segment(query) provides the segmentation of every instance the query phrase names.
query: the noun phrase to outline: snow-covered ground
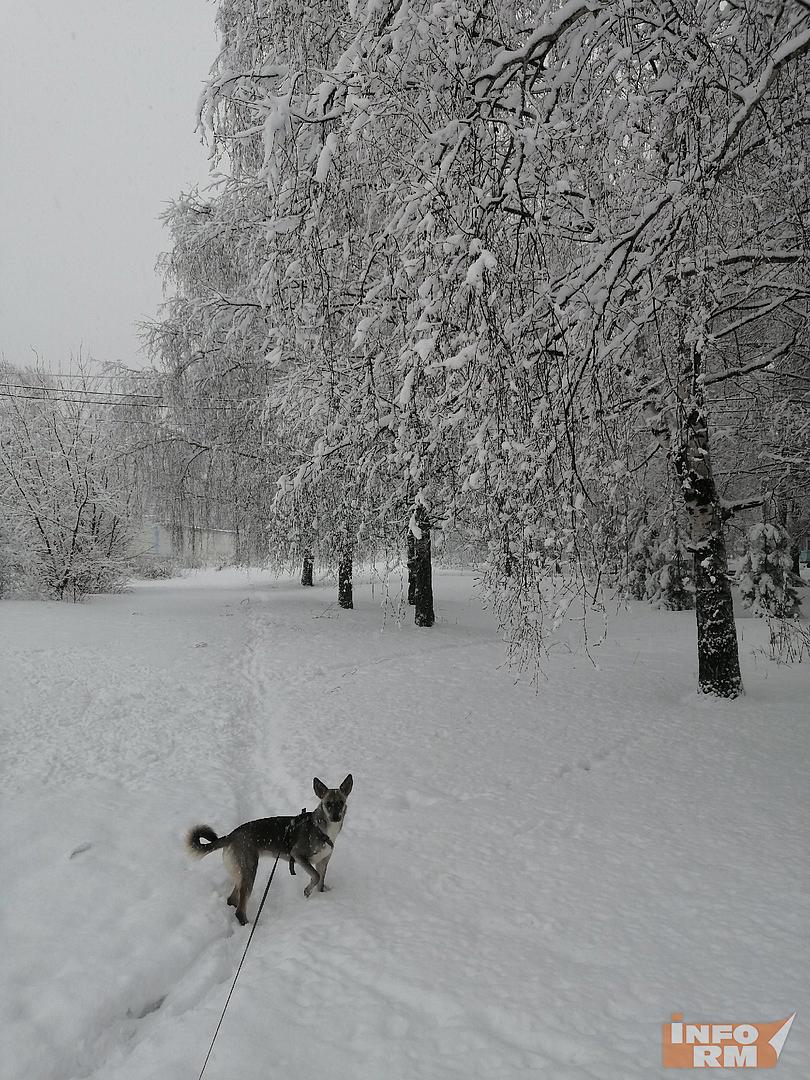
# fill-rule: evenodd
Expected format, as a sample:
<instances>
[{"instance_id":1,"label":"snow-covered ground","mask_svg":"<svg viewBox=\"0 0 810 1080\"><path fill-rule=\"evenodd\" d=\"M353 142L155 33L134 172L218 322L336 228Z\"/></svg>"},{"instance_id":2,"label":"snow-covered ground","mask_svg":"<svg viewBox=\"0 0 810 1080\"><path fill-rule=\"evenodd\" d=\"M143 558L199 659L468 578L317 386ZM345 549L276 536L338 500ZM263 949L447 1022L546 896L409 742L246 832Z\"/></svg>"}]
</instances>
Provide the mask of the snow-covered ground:
<instances>
[{"instance_id":1,"label":"snow-covered ground","mask_svg":"<svg viewBox=\"0 0 810 1080\"><path fill-rule=\"evenodd\" d=\"M230 886L218 855L196 863L183 850L187 827L205 821L222 833L249 818L313 807L312 776L336 784L351 770L355 788L330 871L332 891L303 900L304 877L278 872L205 1075L208 1080L406 1080L546 1078L550 1080L644 1080L661 1075L661 1026L675 1010L693 1021L771 1021L799 1011L776 1071L785 1080L810 1075L810 880L807 867L810 665L777 668L762 655L765 627L752 619L740 622L746 698L729 704L695 694L694 616L634 607L613 617L610 638L589 659L577 651L555 650L537 690L506 667L495 627L473 597L470 575L442 572L436 583L438 624L429 632L382 616L380 588L356 582L356 610L336 609L331 585L308 590L261 573L200 573L77 604L0 603L3 810L0 843L3 870L2 1073L4 1080L196 1080L247 937L224 902ZM271 863L263 862L248 913L254 915Z\"/></svg>"}]
</instances>

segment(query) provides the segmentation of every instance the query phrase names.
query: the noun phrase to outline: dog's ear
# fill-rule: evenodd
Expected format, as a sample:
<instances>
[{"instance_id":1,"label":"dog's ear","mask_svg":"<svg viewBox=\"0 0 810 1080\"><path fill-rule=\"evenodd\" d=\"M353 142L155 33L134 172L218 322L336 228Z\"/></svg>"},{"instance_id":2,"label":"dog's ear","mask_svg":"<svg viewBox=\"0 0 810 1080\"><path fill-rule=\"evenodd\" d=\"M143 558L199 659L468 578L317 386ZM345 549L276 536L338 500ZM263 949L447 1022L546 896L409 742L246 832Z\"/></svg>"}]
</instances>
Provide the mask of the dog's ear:
<instances>
[{"instance_id":1,"label":"dog's ear","mask_svg":"<svg viewBox=\"0 0 810 1080\"><path fill-rule=\"evenodd\" d=\"M329 789L319 778L315 777L313 780L313 786L315 794L319 799L323 799Z\"/></svg>"},{"instance_id":2,"label":"dog's ear","mask_svg":"<svg viewBox=\"0 0 810 1080\"><path fill-rule=\"evenodd\" d=\"M340 791L345 795L343 796L348 796L352 789L353 785L353 779L352 774L348 774L344 780L340 785Z\"/></svg>"}]
</instances>

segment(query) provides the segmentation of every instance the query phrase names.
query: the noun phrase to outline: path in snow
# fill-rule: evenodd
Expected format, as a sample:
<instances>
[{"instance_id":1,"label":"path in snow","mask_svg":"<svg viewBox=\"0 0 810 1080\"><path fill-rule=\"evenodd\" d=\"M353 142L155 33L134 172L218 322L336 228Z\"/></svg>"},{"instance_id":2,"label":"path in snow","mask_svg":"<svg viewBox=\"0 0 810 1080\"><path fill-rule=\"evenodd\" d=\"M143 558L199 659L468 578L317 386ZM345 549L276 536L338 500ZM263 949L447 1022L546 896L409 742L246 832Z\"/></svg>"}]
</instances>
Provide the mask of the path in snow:
<instances>
[{"instance_id":1,"label":"path in snow","mask_svg":"<svg viewBox=\"0 0 810 1080\"><path fill-rule=\"evenodd\" d=\"M779 1066L783 1080L799 1079L810 1045L806 1034L808 879L802 860L807 817L807 671L776 669L751 650L763 628L744 623L747 699L737 703L714 703L693 694L692 615L659 614L641 606L617 617L597 668L577 652L555 657L538 692L508 671L493 625L471 596L469 576L444 573L437 583L439 622L430 632L381 618L379 589L358 585L356 611L341 612L327 587L306 590L262 575L226 572L138 586L129 594L73 605L2 603L3 831L0 837L7 911L2 1017L10 1038L8 1080L168 1080L196 1078L246 938L223 901L229 887L219 858L190 862L181 843L188 825L204 820L223 832L247 818L313 806L312 775L334 784L352 770L356 785L330 872L332 891L305 902L302 876L278 875L206 1074L209 1079L331 1076L341 1080L548 1077L644 1080L660 1074L660 1025L675 1010L695 1019L773 1020L800 1010ZM249 913L254 914L270 864L263 863Z\"/></svg>"}]
</instances>

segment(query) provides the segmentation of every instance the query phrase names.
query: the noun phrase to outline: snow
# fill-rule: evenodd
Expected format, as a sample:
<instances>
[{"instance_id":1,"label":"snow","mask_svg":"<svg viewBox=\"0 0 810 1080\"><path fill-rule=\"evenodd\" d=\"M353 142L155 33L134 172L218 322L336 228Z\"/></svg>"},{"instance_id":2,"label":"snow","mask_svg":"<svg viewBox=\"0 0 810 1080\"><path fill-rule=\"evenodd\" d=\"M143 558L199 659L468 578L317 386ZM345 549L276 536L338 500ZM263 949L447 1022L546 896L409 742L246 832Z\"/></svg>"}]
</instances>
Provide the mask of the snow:
<instances>
[{"instance_id":1,"label":"snow","mask_svg":"<svg viewBox=\"0 0 810 1080\"><path fill-rule=\"evenodd\" d=\"M327 136L319 155L314 175L315 182L322 184L326 183L333 159L339 145L339 136L334 132Z\"/></svg>"},{"instance_id":2,"label":"snow","mask_svg":"<svg viewBox=\"0 0 810 1080\"><path fill-rule=\"evenodd\" d=\"M412 397L413 387L417 372L417 368L414 364L407 372L398 396L398 407L402 409L406 408L410 402Z\"/></svg>"},{"instance_id":3,"label":"snow","mask_svg":"<svg viewBox=\"0 0 810 1080\"><path fill-rule=\"evenodd\" d=\"M435 582L438 625L428 631L392 617L396 599L357 574L353 612L336 608L333 584L303 590L292 581L232 570L136 585L124 595L92 598L82 604L0 602L4 905L3 1080L196 1080L247 938L224 901L230 887L220 858L189 859L182 836L199 821L223 832L248 818L314 807L313 775L335 784L351 770L355 784L330 869L332 891L303 900L303 881L280 866L205 1075L208 1080L333 1077L339 1080L501 1080L538 1076L562 1080L647 1080L660 1075L661 1026L676 1010L693 1022L757 1022L798 1015L778 1065L780 1080L806 1078L810 907L807 866L808 666L773 666L762 655L768 629L758 619L738 622L747 696L732 703L695 694L694 613L661 613L641 604L612 616L610 638L588 658L572 642L549 657L537 691L507 668L495 628L472 594L472 575L442 571ZM263 861L248 914L254 916L271 864Z\"/></svg>"},{"instance_id":4,"label":"snow","mask_svg":"<svg viewBox=\"0 0 810 1080\"><path fill-rule=\"evenodd\" d=\"M497 259L490 251L483 249L475 260L468 268L465 279L467 284L480 289L483 285L483 276L484 272L493 270L497 265Z\"/></svg>"},{"instance_id":5,"label":"snow","mask_svg":"<svg viewBox=\"0 0 810 1080\"><path fill-rule=\"evenodd\" d=\"M422 539L422 532L417 519L416 512L410 516L408 529L409 533L417 540Z\"/></svg>"}]
</instances>

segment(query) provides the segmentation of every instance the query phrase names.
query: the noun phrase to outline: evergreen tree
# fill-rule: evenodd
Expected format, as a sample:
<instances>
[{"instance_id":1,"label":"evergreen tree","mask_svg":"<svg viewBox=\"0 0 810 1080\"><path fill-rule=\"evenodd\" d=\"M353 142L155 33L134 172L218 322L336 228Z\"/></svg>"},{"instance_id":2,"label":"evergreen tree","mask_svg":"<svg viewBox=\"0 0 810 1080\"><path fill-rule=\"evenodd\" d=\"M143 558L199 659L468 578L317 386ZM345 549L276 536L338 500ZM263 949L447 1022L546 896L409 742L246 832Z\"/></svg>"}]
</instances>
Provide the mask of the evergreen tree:
<instances>
[{"instance_id":1,"label":"evergreen tree","mask_svg":"<svg viewBox=\"0 0 810 1080\"><path fill-rule=\"evenodd\" d=\"M675 527L669 527L663 535L655 538L652 554L653 567L647 581L647 599L655 606L673 611L690 610L695 608L694 581L692 574L692 559Z\"/></svg>"},{"instance_id":2,"label":"evergreen tree","mask_svg":"<svg viewBox=\"0 0 810 1080\"><path fill-rule=\"evenodd\" d=\"M758 523L747 532L748 548L739 566L737 580L744 606L753 616L762 617L792 618L799 613L798 595L792 581L792 559L790 549L790 537L784 529L777 525Z\"/></svg>"}]
</instances>

